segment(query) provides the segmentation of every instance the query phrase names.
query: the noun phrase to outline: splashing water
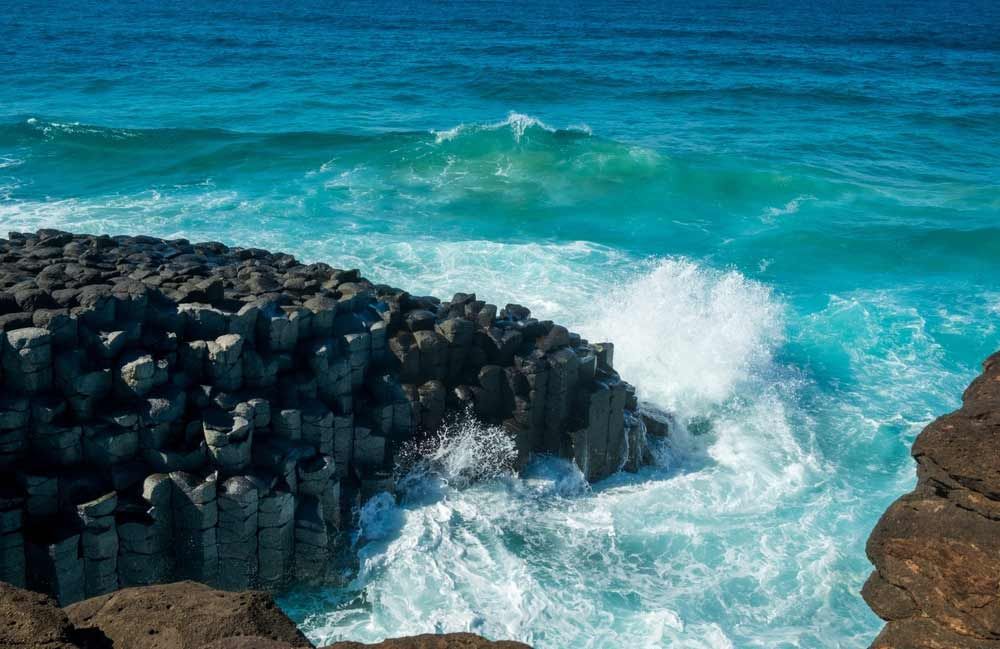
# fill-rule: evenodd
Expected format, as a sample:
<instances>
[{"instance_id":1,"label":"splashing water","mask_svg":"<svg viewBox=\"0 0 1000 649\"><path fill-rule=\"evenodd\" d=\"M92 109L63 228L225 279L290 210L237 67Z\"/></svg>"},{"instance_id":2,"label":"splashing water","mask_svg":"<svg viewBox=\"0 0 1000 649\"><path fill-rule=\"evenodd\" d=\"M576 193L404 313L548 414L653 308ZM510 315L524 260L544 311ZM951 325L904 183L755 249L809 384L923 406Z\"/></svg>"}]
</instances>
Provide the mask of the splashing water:
<instances>
[{"instance_id":1,"label":"splashing water","mask_svg":"<svg viewBox=\"0 0 1000 649\"><path fill-rule=\"evenodd\" d=\"M672 259L647 263L643 269L612 287L598 304L592 319L581 324L580 329L590 339L615 341L616 368L625 376L641 376L645 379L639 384L640 396L671 410L697 411L724 400L744 384L767 369L784 334L783 307L767 286L748 280L737 271L717 272L703 269L689 260Z\"/></svg>"},{"instance_id":2,"label":"splashing water","mask_svg":"<svg viewBox=\"0 0 1000 649\"><path fill-rule=\"evenodd\" d=\"M480 424L468 409L461 416L448 418L439 429L425 438L405 443L398 453L396 471L401 477L398 485L404 493L432 478L438 478L444 485L461 489L476 483L513 474L517 453L515 441L502 427Z\"/></svg>"}]
</instances>

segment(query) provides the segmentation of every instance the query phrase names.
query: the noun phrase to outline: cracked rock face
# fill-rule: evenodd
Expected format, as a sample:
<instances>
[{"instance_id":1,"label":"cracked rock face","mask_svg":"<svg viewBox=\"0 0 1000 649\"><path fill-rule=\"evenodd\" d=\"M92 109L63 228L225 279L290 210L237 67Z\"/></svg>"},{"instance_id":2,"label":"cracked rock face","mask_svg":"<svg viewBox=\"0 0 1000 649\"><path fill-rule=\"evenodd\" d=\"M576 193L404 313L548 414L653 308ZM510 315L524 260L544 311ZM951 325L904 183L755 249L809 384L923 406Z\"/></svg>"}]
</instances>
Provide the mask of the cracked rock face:
<instances>
[{"instance_id":1,"label":"cracked rock face","mask_svg":"<svg viewBox=\"0 0 1000 649\"><path fill-rule=\"evenodd\" d=\"M918 485L913 491L893 503L880 520L869 539L866 551L875 568L862 593L871 608L888 623L872 646L879 649L1000 648L1000 352L984 362L984 372L966 389L961 409L937 419L922 432L913 445L913 455L918 465Z\"/></svg>"}]
</instances>

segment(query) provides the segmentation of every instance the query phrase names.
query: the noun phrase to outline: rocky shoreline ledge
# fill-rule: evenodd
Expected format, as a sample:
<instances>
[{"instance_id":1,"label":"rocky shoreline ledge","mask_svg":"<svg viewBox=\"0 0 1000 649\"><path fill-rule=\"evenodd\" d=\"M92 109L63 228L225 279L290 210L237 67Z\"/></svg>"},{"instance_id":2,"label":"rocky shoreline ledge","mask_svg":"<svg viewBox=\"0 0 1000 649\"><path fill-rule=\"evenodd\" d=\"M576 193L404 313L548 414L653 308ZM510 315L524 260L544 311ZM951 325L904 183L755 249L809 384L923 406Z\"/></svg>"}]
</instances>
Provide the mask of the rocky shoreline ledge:
<instances>
[{"instance_id":1,"label":"rocky shoreline ledge","mask_svg":"<svg viewBox=\"0 0 1000 649\"><path fill-rule=\"evenodd\" d=\"M313 645L279 609L267 593L253 591L236 593L214 590L204 585L189 581L160 586L129 588L74 604L61 610L49 596L0 583L0 648L12 649L312 649ZM326 649L531 649L525 644L507 641L492 642L472 634L428 635L389 640L373 645L339 641Z\"/></svg>"},{"instance_id":2,"label":"rocky shoreline ledge","mask_svg":"<svg viewBox=\"0 0 1000 649\"><path fill-rule=\"evenodd\" d=\"M873 649L1000 649L1000 352L986 360L983 373L964 391L962 408L932 422L917 438L911 451L917 463L918 484L914 490L891 505L868 538L867 553L875 567L862 592L867 603L887 624L872 645Z\"/></svg>"},{"instance_id":3,"label":"rocky shoreline ledge","mask_svg":"<svg viewBox=\"0 0 1000 649\"><path fill-rule=\"evenodd\" d=\"M470 412L484 423L503 426L515 443L521 463L533 453L556 454L574 460L589 481L647 462L646 433L666 435L666 425L639 413L634 389L614 372L612 345L591 343L513 303L500 309L461 292L446 302L371 283L354 270L341 270L322 263L304 265L285 253L148 237L98 236L43 230L33 234L11 233L0 248L0 581L50 594L63 606L122 588L188 579L230 590L281 587L289 582L325 580L353 511L371 494L394 488L393 463L401 446L438 428L449 413Z\"/></svg>"}]
</instances>

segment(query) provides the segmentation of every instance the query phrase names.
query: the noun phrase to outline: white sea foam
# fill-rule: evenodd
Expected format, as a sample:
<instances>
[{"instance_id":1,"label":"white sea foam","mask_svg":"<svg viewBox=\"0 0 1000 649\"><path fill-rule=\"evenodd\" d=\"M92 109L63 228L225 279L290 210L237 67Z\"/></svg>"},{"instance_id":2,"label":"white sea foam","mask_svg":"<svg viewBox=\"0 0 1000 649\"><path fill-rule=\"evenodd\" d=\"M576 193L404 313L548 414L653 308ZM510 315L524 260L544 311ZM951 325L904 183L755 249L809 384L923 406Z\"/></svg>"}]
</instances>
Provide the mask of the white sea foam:
<instances>
[{"instance_id":1,"label":"white sea foam","mask_svg":"<svg viewBox=\"0 0 1000 649\"><path fill-rule=\"evenodd\" d=\"M464 134L486 131L498 131L509 129L515 141L519 143L527 132L534 127L549 133L556 133L558 129L554 128L538 118L512 110L505 119L490 123L482 124L460 124L445 130L432 130L431 132L435 137L435 143L439 144L453 140ZM572 124L566 130L588 135L593 133L587 124Z\"/></svg>"},{"instance_id":2,"label":"white sea foam","mask_svg":"<svg viewBox=\"0 0 1000 649\"><path fill-rule=\"evenodd\" d=\"M789 201L784 205L780 207L769 207L765 209L760 219L767 223L773 223L776 219L780 217L797 213L804 202L816 200L816 197L811 195L801 195Z\"/></svg>"},{"instance_id":3,"label":"white sea foam","mask_svg":"<svg viewBox=\"0 0 1000 649\"><path fill-rule=\"evenodd\" d=\"M731 271L715 271L682 259L651 261L636 270L611 251L583 243L568 245L486 245L474 267L431 277L438 264L407 257L406 267L419 269L410 279L444 293L474 277L488 299L543 295L550 287L531 286L535 278L574 287L551 304L533 303L540 316L572 315L586 336L616 341L616 365L643 388L643 398L705 419L703 424L676 423L662 468L646 469L644 481L617 477L592 490L572 464L551 458L535 461L518 480L495 480L430 491L396 508L383 508L377 529L396 530L362 546L359 578L353 585L371 604L364 614L350 606L305 619L306 632L320 644L343 637L371 641L398 634L467 630L495 637L519 639L539 647L745 647L740 630L718 624L714 606L730 607L727 616L748 619L780 614L790 588L808 588L813 600L829 597L813 585L830 581L831 559L814 548L831 547L819 531L803 537L796 528L760 529L761 521L772 520L825 471L792 428L796 376L785 373L773 362L774 348L783 341L784 307L768 288ZM774 644L808 644L810 630L788 609L789 623ZM434 257L464 259L483 242L438 243ZM741 580L754 596L717 602ZM479 453L457 452L460 468ZM464 444L436 444L447 455ZM493 275L478 265L500 264ZM602 271L594 257L618 271ZM517 258L518 265L503 266L504 258Z\"/></svg>"}]
</instances>

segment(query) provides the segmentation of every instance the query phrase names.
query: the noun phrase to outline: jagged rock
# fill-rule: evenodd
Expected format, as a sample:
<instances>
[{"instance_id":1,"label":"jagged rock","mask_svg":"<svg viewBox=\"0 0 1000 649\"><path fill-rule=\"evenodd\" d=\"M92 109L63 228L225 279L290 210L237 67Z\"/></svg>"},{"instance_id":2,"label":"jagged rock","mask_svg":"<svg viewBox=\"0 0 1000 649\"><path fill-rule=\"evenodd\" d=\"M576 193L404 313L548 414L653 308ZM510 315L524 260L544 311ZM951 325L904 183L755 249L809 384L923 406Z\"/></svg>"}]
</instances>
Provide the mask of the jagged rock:
<instances>
[{"instance_id":1,"label":"jagged rock","mask_svg":"<svg viewBox=\"0 0 1000 649\"><path fill-rule=\"evenodd\" d=\"M2 363L5 380L13 389L29 393L38 393L51 387L53 374L52 365L51 333L47 330L33 327L27 327L6 332L4 339L0 340L2 344Z\"/></svg>"},{"instance_id":2,"label":"jagged rock","mask_svg":"<svg viewBox=\"0 0 1000 649\"><path fill-rule=\"evenodd\" d=\"M247 468L250 464L254 429L252 421L240 416L236 416L221 410L212 410L205 413L202 426L205 441L209 452L219 470L231 475Z\"/></svg>"},{"instance_id":3,"label":"jagged rock","mask_svg":"<svg viewBox=\"0 0 1000 649\"><path fill-rule=\"evenodd\" d=\"M962 408L935 421L922 432L913 445L913 455L917 462L918 484L914 491L897 500L884 514L868 540L867 553L876 569L861 592L874 611L888 622L872 647L889 649L945 647L1000 648L1000 452L1000 353L984 362L984 372L965 391Z\"/></svg>"},{"instance_id":4,"label":"jagged rock","mask_svg":"<svg viewBox=\"0 0 1000 649\"><path fill-rule=\"evenodd\" d=\"M154 382L156 365L152 355L135 351L124 355L119 361L118 376L124 393L129 396L143 397L152 389Z\"/></svg>"}]
</instances>

